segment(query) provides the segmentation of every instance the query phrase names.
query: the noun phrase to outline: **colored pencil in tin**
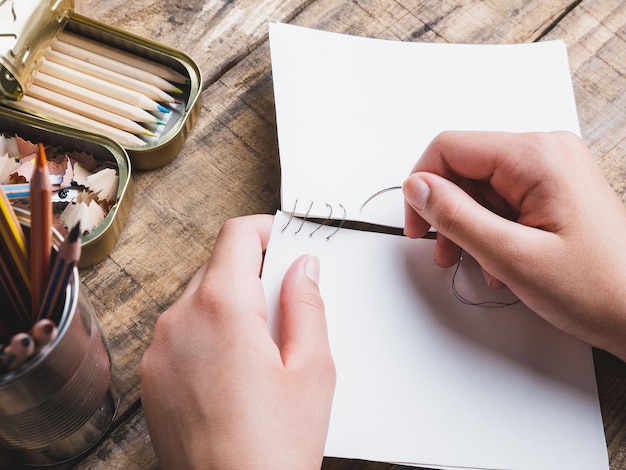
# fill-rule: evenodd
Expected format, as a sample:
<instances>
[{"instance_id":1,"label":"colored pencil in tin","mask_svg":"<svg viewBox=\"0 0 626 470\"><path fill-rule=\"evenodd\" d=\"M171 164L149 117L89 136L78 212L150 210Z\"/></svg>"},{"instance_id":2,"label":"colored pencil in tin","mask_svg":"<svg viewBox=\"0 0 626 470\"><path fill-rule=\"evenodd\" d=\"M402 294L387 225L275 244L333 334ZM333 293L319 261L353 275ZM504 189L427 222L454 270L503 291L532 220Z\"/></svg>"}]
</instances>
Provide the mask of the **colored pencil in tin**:
<instances>
[{"instance_id":1,"label":"colored pencil in tin","mask_svg":"<svg viewBox=\"0 0 626 470\"><path fill-rule=\"evenodd\" d=\"M39 144L34 171L31 178L30 201L31 210L30 237L31 278L32 290L32 319L36 318L40 310L43 297L48 284L49 276L52 245L52 227L53 221L52 192L45 150L43 144Z\"/></svg>"},{"instance_id":2,"label":"colored pencil in tin","mask_svg":"<svg viewBox=\"0 0 626 470\"><path fill-rule=\"evenodd\" d=\"M29 260L26 241L22 228L4 191L0 191L0 282L3 286L17 316L17 322L25 326L31 316L31 284L29 270ZM10 324L15 326L16 318L7 318Z\"/></svg>"},{"instance_id":3,"label":"colored pencil in tin","mask_svg":"<svg viewBox=\"0 0 626 470\"><path fill-rule=\"evenodd\" d=\"M60 320L53 317L61 310L60 303L71 279L74 268L77 264L80 257L81 250L80 235L80 224L76 224L70 231L67 238L61 244L50 274L50 279L41 306L38 317L39 320L46 319L52 319L54 322Z\"/></svg>"}]
</instances>

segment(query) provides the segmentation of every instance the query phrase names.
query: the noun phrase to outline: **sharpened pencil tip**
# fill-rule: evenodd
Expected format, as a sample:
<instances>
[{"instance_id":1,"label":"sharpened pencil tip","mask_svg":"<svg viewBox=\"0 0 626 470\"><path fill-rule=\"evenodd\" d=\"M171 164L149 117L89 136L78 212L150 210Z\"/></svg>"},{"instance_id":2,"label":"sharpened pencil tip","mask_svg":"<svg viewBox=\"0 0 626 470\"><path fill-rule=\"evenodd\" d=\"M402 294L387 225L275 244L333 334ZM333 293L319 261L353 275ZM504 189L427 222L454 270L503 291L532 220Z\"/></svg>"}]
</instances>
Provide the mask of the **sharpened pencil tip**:
<instances>
[{"instance_id":1,"label":"sharpened pencil tip","mask_svg":"<svg viewBox=\"0 0 626 470\"><path fill-rule=\"evenodd\" d=\"M163 121L159 119L156 119L156 124L159 125L166 125L166 122Z\"/></svg>"},{"instance_id":2,"label":"sharpened pencil tip","mask_svg":"<svg viewBox=\"0 0 626 470\"><path fill-rule=\"evenodd\" d=\"M47 161L44 145L40 143L39 145L38 143L38 150L36 162L37 167L42 168L46 167Z\"/></svg>"},{"instance_id":3,"label":"sharpened pencil tip","mask_svg":"<svg viewBox=\"0 0 626 470\"><path fill-rule=\"evenodd\" d=\"M170 90L174 93L179 94L183 94L184 92L183 90L177 87L174 87L173 90Z\"/></svg>"},{"instance_id":4,"label":"sharpened pencil tip","mask_svg":"<svg viewBox=\"0 0 626 470\"><path fill-rule=\"evenodd\" d=\"M158 105L158 108L161 112L166 113L170 113L171 111L167 108L161 105Z\"/></svg>"},{"instance_id":5,"label":"sharpened pencil tip","mask_svg":"<svg viewBox=\"0 0 626 470\"><path fill-rule=\"evenodd\" d=\"M68 241L73 243L77 241L80 235L80 223L76 223L69 233L68 237Z\"/></svg>"},{"instance_id":6,"label":"sharpened pencil tip","mask_svg":"<svg viewBox=\"0 0 626 470\"><path fill-rule=\"evenodd\" d=\"M145 130L143 134L143 135L151 137L154 137L155 135L154 133L148 130Z\"/></svg>"}]
</instances>

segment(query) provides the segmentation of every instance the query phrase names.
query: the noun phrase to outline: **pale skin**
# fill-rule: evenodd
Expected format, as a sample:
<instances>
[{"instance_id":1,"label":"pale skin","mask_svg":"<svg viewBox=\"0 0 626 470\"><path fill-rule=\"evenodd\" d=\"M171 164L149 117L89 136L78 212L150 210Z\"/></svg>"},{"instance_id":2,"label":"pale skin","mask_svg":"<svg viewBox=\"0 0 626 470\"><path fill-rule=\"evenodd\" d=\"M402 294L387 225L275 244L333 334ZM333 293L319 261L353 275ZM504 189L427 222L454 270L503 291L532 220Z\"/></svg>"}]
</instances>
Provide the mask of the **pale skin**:
<instances>
[{"instance_id":1,"label":"pale skin","mask_svg":"<svg viewBox=\"0 0 626 470\"><path fill-rule=\"evenodd\" d=\"M278 348L270 337L265 323L267 314L260 275L263 252L269 239L272 217L267 214L234 219L226 223L218 236L212 257L192 279L180 299L160 317L155 328L153 341L142 361L142 402L153 445L162 469L202 468L207 469L320 469L335 380L335 371L329 348L323 304L317 285L319 266L317 258L304 256L295 261L285 277L281 294L281 326L282 344Z\"/></svg>"},{"instance_id":2,"label":"pale skin","mask_svg":"<svg viewBox=\"0 0 626 470\"><path fill-rule=\"evenodd\" d=\"M237 218L227 222L218 236L212 257L192 279L182 296L158 319L152 344L142 359L142 405L160 468L277 468L320 469L335 383L335 371L329 347L322 299L318 290L319 262L309 255L296 260L284 278L281 294L282 344L276 346L265 325L267 312L259 275L272 221L271 215ZM626 209L603 177L590 152L580 139L568 133L526 134L447 132L434 139L402 186L406 201L406 236L421 237L432 225L439 233L433 260L442 267L456 263L461 247L480 262L488 284L495 288L506 285L537 313L561 329L626 361L626 249Z\"/></svg>"}]
</instances>

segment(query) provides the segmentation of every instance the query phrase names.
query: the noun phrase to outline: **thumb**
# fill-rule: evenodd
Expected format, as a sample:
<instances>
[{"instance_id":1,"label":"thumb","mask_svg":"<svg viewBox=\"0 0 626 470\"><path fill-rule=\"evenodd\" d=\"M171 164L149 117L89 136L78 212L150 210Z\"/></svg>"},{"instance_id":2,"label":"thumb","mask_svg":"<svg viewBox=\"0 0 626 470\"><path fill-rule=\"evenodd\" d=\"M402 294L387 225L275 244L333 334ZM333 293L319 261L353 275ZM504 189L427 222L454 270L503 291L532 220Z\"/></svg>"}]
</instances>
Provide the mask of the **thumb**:
<instances>
[{"instance_id":1,"label":"thumb","mask_svg":"<svg viewBox=\"0 0 626 470\"><path fill-rule=\"evenodd\" d=\"M479 260L492 256L502 248L511 247L513 240L521 235L520 231L523 227L492 212L481 205L458 186L449 180L432 173L418 172L410 175L403 185L404 196L409 206L423 219L435 228L440 235L467 251Z\"/></svg>"},{"instance_id":2,"label":"thumb","mask_svg":"<svg viewBox=\"0 0 626 470\"><path fill-rule=\"evenodd\" d=\"M300 364L304 362L309 363L316 358L330 361L330 352L324 306L318 286L320 267L318 258L311 255L304 255L297 259L288 270L283 280L280 297L281 333L282 340L281 353L285 365L295 362Z\"/></svg>"}]
</instances>

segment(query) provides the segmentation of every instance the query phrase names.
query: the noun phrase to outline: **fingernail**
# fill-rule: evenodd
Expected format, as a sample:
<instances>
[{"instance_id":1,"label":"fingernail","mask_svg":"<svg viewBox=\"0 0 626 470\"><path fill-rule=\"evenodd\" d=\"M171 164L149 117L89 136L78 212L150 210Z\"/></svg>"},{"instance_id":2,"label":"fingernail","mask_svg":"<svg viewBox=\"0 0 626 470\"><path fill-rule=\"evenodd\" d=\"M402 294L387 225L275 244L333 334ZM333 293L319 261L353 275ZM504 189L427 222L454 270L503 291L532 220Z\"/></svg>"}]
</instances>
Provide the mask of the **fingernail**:
<instances>
[{"instance_id":1,"label":"fingernail","mask_svg":"<svg viewBox=\"0 0 626 470\"><path fill-rule=\"evenodd\" d=\"M430 194L430 188L426 182L417 174L413 174L403 183L403 194L406 199L413 208L420 211L424 209Z\"/></svg>"},{"instance_id":2,"label":"fingernail","mask_svg":"<svg viewBox=\"0 0 626 470\"><path fill-rule=\"evenodd\" d=\"M490 274L485 271L484 272L484 276L486 283L488 287L492 287L493 278Z\"/></svg>"},{"instance_id":3,"label":"fingernail","mask_svg":"<svg viewBox=\"0 0 626 470\"><path fill-rule=\"evenodd\" d=\"M304 267L306 275L316 284L320 283L319 282L320 272L320 263L318 257L309 254L306 258Z\"/></svg>"}]
</instances>

